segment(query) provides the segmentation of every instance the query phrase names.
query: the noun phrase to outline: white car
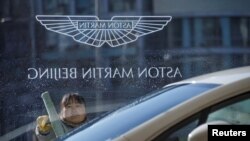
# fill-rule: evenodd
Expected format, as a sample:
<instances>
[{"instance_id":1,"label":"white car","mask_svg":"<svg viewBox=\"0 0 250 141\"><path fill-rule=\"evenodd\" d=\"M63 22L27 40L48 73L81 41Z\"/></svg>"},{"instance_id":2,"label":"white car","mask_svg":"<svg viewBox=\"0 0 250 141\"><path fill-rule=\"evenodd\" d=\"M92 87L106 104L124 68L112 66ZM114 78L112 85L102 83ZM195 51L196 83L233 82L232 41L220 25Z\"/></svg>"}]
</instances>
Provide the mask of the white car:
<instances>
[{"instance_id":1,"label":"white car","mask_svg":"<svg viewBox=\"0 0 250 141\"><path fill-rule=\"evenodd\" d=\"M196 128L205 123L209 123L215 121L223 121L232 124L250 124L250 67L244 67L208 74L168 85L163 88L140 99L124 107L91 122L79 128L60 138L59 140L74 141L103 141L107 140L124 141L146 141L150 140L179 141L184 141L188 140L188 135Z\"/></svg>"}]
</instances>

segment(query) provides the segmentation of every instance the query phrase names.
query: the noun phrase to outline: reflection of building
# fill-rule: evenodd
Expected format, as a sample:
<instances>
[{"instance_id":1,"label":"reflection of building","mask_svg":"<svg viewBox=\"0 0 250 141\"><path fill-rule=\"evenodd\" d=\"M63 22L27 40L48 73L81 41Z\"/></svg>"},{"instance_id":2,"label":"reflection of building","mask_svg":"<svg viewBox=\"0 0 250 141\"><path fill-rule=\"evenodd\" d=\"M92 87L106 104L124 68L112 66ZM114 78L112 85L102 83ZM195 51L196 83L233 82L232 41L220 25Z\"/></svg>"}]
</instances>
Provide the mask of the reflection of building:
<instances>
[{"instance_id":1,"label":"reflection of building","mask_svg":"<svg viewBox=\"0 0 250 141\"><path fill-rule=\"evenodd\" d=\"M193 46L198 47L205 46L203 47L212 46L248 46L250 37L248 36L249 26L249 10L248 6L250 2L246 0L235 1L231 0L213 1L205 1L195 0L187 1L179 0L175 1L167 0L155 0L154 3L154 14L160 15L165 14L173 15L172 16L177 19L175 24L174 22L174 18L172 26L177 26L179 30L175 31L175 35L180 35L181 40L181 44L176 46L186 46L184 47ZM174 45L176 43L168 43Z\"/></svg>"},{"instance_id":2,"label":"reflection of building","mask_svg":"<svg viewBox=\"0 0 250 141\"><path fill-rule=\"evenodd\" d=\"M249 64L249 49L243 47L250 47L250 38L249 34L250 28L250 11L248 7L250 2L246 0L235 1L233 0L227 0L215 1L207 0L203 1L199 0L192 0L188 1L182 0L154 0L154 15L172 15L173 19L166 30L159 35L159 36L163 35L167 39L163 40L155 37L155 41L149 41L159 43L158 48L178 48L187 49L193 51L198 48L207 49L204 57L211 56L211 50L215 51L213 54L218 59L210 64L212 65L217 65L215 68L210 68L211 70L215 69L219 66L224 66L224 68ZM196 75L199 73L205 73L198 69L200 68L204 68L204 63L203 66L199 62L189 63L184 61L184 68L187 72L187 76ZM189 73L194 72L194 75ZM193 66L195 68L189 68Z\"/></svg>"},{"instance_id":3,"label":"reflection of building","mask_svg":"<svg viewBox=\"0 0 250 141\"><path fill-rule=\"evenodd\" d=\"M42 82L28 82L25 74L28 67L34 66L57 67L93 67L97 64L105 66L118 67L159 66L179 66L184 72L184 78L216 70L238 66L249 65L250 27L250 11L248 7L250 4L249 0L222 0L218 1L212 0L145 0L41 0L13 1L7 0L5 1L0 1L0 64L1 68L0 73L5 75L1 79L0 83L1 87L1 94L4 93L4 96L0 95L0 136L7 132L12 130L21 125L33 121L36 116L41 113L42 106L39 94L47 89L52 90L62 93L71 90L78 90L90 95L89 93L95 94L95 84L84 81ZM172 21L161 31L146 36L133 43L117 48L103 47L97 52L96 48L81 44L75 42L69 37L45 30L33 17L38 14L51 15L97 15L101 18L108 19L115 15L169 15L173 16ZM172 80L163 80L155 79L123 82L120 80L113 79L108 81L104 86L112 90L117 87L118 91L105 92L113 99L122 97L127 99L131 94L135 97L147 91L160 87ZM23 118L19 118L22 114L28 112L34 112L33 116ZM139 89L128 91L128 86ZM26 140L26 136L22 136L18 140ZM21 105L25 103L24 107L11 105ZM101 57L95 57L98 52ZM16 112L17 116L13 116L13 112ZM26 105L32 105L28 109ZM98 1L98 6L94 2ZM25 101L29 96L29 101Z\"/></svg>"}]
</instances>

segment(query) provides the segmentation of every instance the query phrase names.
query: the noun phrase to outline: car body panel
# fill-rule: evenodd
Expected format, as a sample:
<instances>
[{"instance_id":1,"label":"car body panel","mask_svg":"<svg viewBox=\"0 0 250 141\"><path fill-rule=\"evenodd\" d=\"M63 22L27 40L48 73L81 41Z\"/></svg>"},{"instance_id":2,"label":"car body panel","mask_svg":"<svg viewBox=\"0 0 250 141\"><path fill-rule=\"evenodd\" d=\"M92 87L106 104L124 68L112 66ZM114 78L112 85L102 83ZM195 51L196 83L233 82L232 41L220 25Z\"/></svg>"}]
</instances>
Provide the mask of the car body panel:
<instances>
[{"instance_id":1,"label":"car body panel","mask_svg":"<svg viewBox=\"0 0 250 141\"><path fill-rule=\"evenodd\" d=\"M226 70L220 71L212 73L199 76L184 80L179 82L173 83L169 85L165 85L167 86L179 84L186 83L207 83L216 84L220 84L224 85L229 84L236 81L249 77L250 73L250 66L248 66L246 67L237 68Z\"/></svg>"},{"instance_id":2,"label":"car body panel","mask_svg":"<svg viewBox=\"0 0 250 141\"><path fill-rule=\"evenodd\" d=\"M239 69L234 69L226 71L223 71L202 76L171 84L172 85L186 83L211 83L211 82L219 84L224 84L216 88L208 91L207 91L202 94L192 98L186 101L159 115L140 125L124 134L113 140L118 141L134 141L143 140L145 141L154 139L157 136L164 131L170 128L174 125L180 122L190 116L208 107L230 98L246 92L250 92L250 67L244 67Z\"/></svg>"}]
</instances>

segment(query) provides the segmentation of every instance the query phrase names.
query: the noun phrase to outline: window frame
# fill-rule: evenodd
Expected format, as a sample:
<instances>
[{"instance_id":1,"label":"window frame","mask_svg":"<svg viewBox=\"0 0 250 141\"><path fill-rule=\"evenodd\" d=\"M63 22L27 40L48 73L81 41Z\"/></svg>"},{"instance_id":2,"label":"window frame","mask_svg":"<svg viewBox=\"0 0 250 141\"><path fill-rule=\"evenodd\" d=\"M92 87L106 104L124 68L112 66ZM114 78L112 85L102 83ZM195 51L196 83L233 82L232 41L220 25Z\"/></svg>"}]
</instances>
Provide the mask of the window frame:
<instances>
[{"instance_id":1,"label":"window frame","mask_svg":"<svg viewBox=\"0 0 250 141\"><path fill-rule=\"evenodd\" d=\"M208 118L209 114L222 108L233 104L239 102L248 98L250 98L250 91L246 91L248 92L244 92L236 96L226 99L225 99L199 111L196 113L190 116L189 116L178 123L172 126L168 129L162 132L156 137L151 141L165 140L163 139L165 139L175 132L179 130L187 125L191 122L195 121L197 118L198 122L198 123L196 127L200 126L202 124L206 123Z\"/></svg>"}]
</instances>

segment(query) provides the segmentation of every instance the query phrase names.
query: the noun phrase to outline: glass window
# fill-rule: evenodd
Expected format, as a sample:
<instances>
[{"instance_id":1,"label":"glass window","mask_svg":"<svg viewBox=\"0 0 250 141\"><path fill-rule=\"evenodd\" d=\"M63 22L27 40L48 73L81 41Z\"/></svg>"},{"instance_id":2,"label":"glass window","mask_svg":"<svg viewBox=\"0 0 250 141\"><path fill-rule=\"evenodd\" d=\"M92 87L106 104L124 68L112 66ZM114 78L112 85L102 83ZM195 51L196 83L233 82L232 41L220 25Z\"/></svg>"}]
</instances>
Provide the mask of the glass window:
<instances>
[{"instance_id":1,"label":"glass window","mask_svg":"<svg viewBox=\"0 0 250 141\"><path fill-rule=\"evenodd\" d=\"M45 9L43 9L45 14L63 14L67 12L67 1L55 0L53 1L49 0L45 0L43 4L43 8Z\"/></svg>"},{"instance_id":2,"label":"glass window","mask_svg":"<svg viewBox=\"0 0 250 141\"><path fill-rule=\"evenodd\" d=\"M30 6L28 6L32 3L30 1L14 0L10 0L6 1L2 1L3 8L2 6L1 11L2 12L5 14L2 16L10 17L14 19L17 18L21 18L26 19L30 16L31 12Z\"/></svg>"},{"instance_id":3,"label":"glass window","mask_svg":"<svg viewBox=\"0 0 250 141\"><path fill-rule=\"evenodd\" d=\"M76 14L92 14L94 13L95 1L93 0L76 0L75 2L75 6Z\"/></svg>"},{"instance_id":4,"label":"glass window","mask_svg":"<svg viewBox=\"0 0 250 141\"><path fill-rule=\"evenodd\" d=\"M143 11L148 12L152 12L153 10L153 0L142 0L143 2Z\"/></svg>"},{"instance_id":5,"label":"glass window","mask_svg":"<svg viewBox=\"0 0 250 141\"><path fill-rule=\"evenodd\" d=\"M241 9L239 5L248 6L244 2L221 0L220 2L225 4L219 4L214 1L209 1L218 11L208 8L206 3L202 2L198 5L167 0L0 0L0 140L25 141L31 141L38 116L47 114L41 95L44 91L49 91L55 98L55 104L59 111L61 96L70 92L77 92L86 99L89 120L98 116L104 112L109 112L139 97L144 96L150 92L160 89L167 84L183 80L190 77L226 69L250 65L250 8ZM173 16L171 21L161 29L162 23L153 23L149 20L141 24L147 30L160 30L146 35L138 32L135 33L129 29L115 29L110 32L103 32L95 30L79 29L78 25L90 19L85 16L98 16L100 20L110 21L113 16L164 16ZM48 19L42 23L36 18L37 15L56 16L66 16L64 18ZM106 42L116 42L115 35L118 42L126 44L114 47ZM99 38L107 41L100 47L92 46L97 43ZM119 26L133 28L128 21L123 24L113 24ZM67 16L83 16L81 18L74 18L68 23ZM86 23L101 25L106 22L98 22L94 20ZM28 76L37 73L37 78ZM223 14L225 7L230 9ZM27 71L34 68L36 72ZM174 99L167 104L176 102ZM46 69L48 73L42 74ZM150 26L155 24L157 28ZM118 23L113 21L108 23Z\"/></svg>"},{"instance_id":6,"label":"glass window","mask_svg":"<svg viewBox=\"0 0 250 141\"><path fill-rule=\"evenodd\" d=\"M250 101L249 94L244 94L242 96L230 99L220 103L214 106L212 106L211 111L214 111L210 113L202 112L202 118L207 117L206 123L207 122L209 122L219 120L226 121L232 124L250 124L250 108L249 110L250 105ZM189 118L175 125L171 128L168 130L164 132L156 138L154 139L155 141L159 140L166 141L187 141L188 135L188 134L196 128L201 123L199 114L196 114L196 115ZM211 108L205 108L207 109L205 110L209 109Z\"/></svg>"},{"instance_id":7,"label":"glass window","mask_svg":"<svg viewBox=\"0 0 250 141\"><path fill-rule=\"evenodd\" d=\"M208 122L218 120L226 121L232 124L250 124L250 99L248 94L248 97L246 97L238 101L234 102L233 103L222 107L209 114L207 121ZM218 107L214 107L215 110ZM230 102L232 101L227 101Z\"/></svg>"},{"instance_id":8,"label":"glass window","mask_svg":"<svg viewBox=\"0 0 250 141\"><path fill-rule=\"evenodd\" d=\"M231 20L231 31L232 45L235 46L243 47L250 46L250 19L247 17L241 17L243 18L236 17L232 17Z\"/></svg>"},{"instance_id":9,"label":"glass window","mask_svg":"<svg viewBox=\"0 0 250 141\"><path fill-rule=\"evenodd\" d=\"M190 39L190 43L195 47L212 47L216 46L217 47L222 45L222 24L220 23L220 19L216 17L196 17L194 18L190 18L190 23L189 21L190 27L190 31L189 35L191 36Z\"/></svg>"},{"instance_id":10,"label":"glass window","mask_svg":"<svg viewBox=\"0 0 250 141\"><path fill-rule=\"evenodd\" d=\"M169 45L167 45L171 48L173 48L180 47L182 44L182 20L177 18L178 19L173 20L170 24L169 22L169 26L171 27L167 28L169 33L168 32L169 37L168 35L168 41Z\"/></svg>"},{"instance_id":11,"label":"glass window","mask_svg":"<svg viewBox=\"0 0 250 141\"><path fill-rule=\"evenodd\" d=\"M222 44L222 37L221 32L222 28L220 23L219 18L204 18L202 22L203 27L202 31L204 36L204 39L203 46L221 46Z\"/></svg>"},{"instance_id":12,"label":"glass window","mask_svg":"<svg viewBox=\"0 0 250 141\"><path fill-rule=\"evenodd\" d=\"M179 48L182 46L182 19L180 18L173 18L171 22L167 24L166 28L165 28L161 31L157 32L154 34L147 36L145 36L145 47L146 51L154 52L161 51L166 51L166 48L172 48L170 49ZM165 40L160 40L163 39ZM154 54L156 54L155 52Z\"/></svg>"},{"instance_id":13,"label":"glass window","mask_svg":"<svg viewBox=\"0 0 250 141\"><path fill-rule=\"evenodd\" d=\"M162 140L160 141L187 141L188 134L195 128L198 126L199 118L199 116L194 116L179 124L178 124L169 130L166 131L168 132L164 132L156 138L155 137L154 141Z\"/></svg>"},{"instance_id":14,"label":"glass window","mask_svg":"<svg viewBox=\"0 0 250 141\"><path fill-rule=\"evenodd\" d=\"M109 12L128 12L135 11L135 7L136 1L134 0L122 0L118 1L116 0L109 0Z\"/></svg>"}]
</instances>

